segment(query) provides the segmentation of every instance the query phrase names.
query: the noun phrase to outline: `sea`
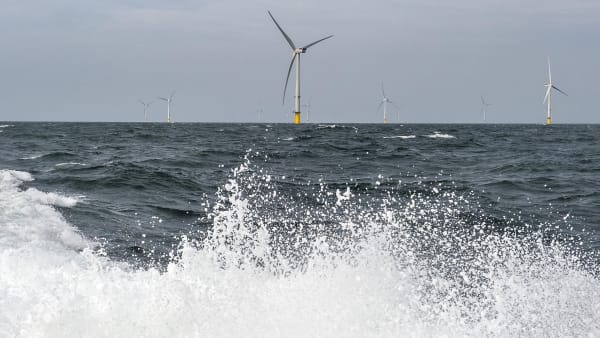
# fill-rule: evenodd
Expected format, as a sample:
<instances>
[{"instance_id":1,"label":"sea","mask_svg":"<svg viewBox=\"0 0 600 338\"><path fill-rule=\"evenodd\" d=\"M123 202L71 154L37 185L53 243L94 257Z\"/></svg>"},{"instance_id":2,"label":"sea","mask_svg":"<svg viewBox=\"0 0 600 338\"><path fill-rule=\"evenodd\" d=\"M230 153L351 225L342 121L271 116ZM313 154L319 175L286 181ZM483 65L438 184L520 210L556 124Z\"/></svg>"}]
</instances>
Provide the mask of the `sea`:
<instances>
[{"instance_id":1,"label":"sea","mask_svg":"<svg viewBox=\"0 0 600 338\"><path fill-rule=\"evenodd\" d=\"M600 337L600 125L464 124L328 124L84 123L0 122L0 337Z\"/></svg>"}]
</instances>

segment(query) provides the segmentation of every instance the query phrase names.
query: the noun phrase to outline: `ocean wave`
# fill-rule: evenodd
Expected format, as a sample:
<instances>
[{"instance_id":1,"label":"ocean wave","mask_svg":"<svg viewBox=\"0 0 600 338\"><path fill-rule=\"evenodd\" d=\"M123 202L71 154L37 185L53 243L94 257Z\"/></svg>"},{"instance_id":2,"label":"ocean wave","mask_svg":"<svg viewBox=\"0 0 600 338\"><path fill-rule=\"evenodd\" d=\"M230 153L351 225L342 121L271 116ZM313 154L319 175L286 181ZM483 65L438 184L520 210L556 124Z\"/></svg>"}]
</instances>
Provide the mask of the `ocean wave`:
<instances>
[{"instance_id":1,"label":"ocean wave","mask_svg":"<svg viewBox=\"0 0 600 338\"><path fill-rule=\"evenodd\" d=\"M14 125L0 125L0 128L3 128L14 127Z\"/></svg>"},{"instance_id":2,"label":"ocean wave","mask_svg":"<svg viewBox=\"0 0 600 338\"><path fill-rule=\"evenodd\" d=\"M582 258L557 242L546 244L541 234L533 232L519 236L509 233L494 233L477 214L468 223L461 218L463 206L470 204L469 197L448 189L435 189L430 197L415 193L402 197L389 193L379 201L363 202L364 195L351 187L330 187L323 183L316 186L313 195L298 196L278 189L270 174L253 165L248 159L232 171L227 182L216 194L209 218L211 226L205 239L194 239L195 233L184 236L165 270L139 269L107 259L100 253L86 248L79 252L41 245L36 236L15 249L0 243L0 336L77 336L84 332L89 336L318 336L327 337L348 336L594 336L600 333L600 281L582 265ZM7 207L12 213L29 204L44 209L44 214L30 213L17 219L20 226L31 222L73 233L72 229L56 211L38 202L26 201L24 192L18 189L20 182L33 179L27 172L0 172L0 206L14 200L27 202ZM304 204L307 197L318 200L318 207ZM134 252L145 252L142 247L130 247Z\"/></svg>"},{"instance_id":3,"label":"ocean wave","mask_svg":"<svg viewBox=\"0 0 600 338\"><path fill-rule=\"evenodd\" d=\"M66 160L79 157L74 153L72 152L62 151L57 151L53 152L44 154L39 158L41 158L45 160L58 160L62 159Z\"/></svg>"},{"instance_id":4,"label":"ocean wave","mask_svg":"<svg viewBox=\"0 0 600 338\"><path fill-rule=\"evenodd\" d=\"M62 215L53 207L62 207L69 208L76 205L77 199L53 193L42 192L34 188L29 188L25 190L20 189L21 183L34 180L32 175L26 172L10 170L0 170L0 251L6 247L25 247L32 243L45 243L54 244L59 243L69 248L83 248L88 244L77 231L65 221Z\"/></svg>"}]
</instances>

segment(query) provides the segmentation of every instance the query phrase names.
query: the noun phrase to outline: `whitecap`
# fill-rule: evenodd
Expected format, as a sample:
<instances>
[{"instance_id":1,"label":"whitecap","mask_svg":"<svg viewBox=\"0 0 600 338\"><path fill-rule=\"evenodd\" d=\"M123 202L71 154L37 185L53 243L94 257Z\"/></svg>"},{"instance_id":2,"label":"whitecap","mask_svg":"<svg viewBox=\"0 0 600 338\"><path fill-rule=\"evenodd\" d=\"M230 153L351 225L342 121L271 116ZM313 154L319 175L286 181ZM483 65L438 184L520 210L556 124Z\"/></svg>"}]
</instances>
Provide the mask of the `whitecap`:
<instances>
[{"instance_id":1,"label":"whitecap","mask_svg":"<svg viewBox=\"0 0 600 338\"><path fill-rule=\"evenodd\" d=\"M416 135L399 135L395 136L385 136L382 138L387 139L394 139L398 138L403 139L411 139L416 138Z\"/></svg>"},{"instance_id":2,"label":"whitecap","mask_svg":"<svg viewBox=\"0 0 600 338\"><path fill-rule=\"evenodd\" d=\"M425 137L432 138L447 138L445 139L455 138L455 136L448 134L443 134L437 131L433 132L435 133L429 135L425 135Z\"/></svg>"},{"instance_id":3,"label":"whitecap","mask_svg":"<svg viewBox=\"0 0 600 338\"><path fill-rule=\"evenodd\" d=\"M56 167L71 166L87 166L87 164L86 163L72 162L66 162L64 163L59 163L55 165Z\"/></svg>"},{"instance_id":4,"label":"whitecap","mask_svg":"<svg viewBox=\"0 0 600 338\"><path fill-rule=\"evenodd\" d=\"M41 155L34 155L27 157L23 157L19 159L23 160L31 160L39 158L45 155L43 155L43 154Z\"/></svg>"}]
</instances>

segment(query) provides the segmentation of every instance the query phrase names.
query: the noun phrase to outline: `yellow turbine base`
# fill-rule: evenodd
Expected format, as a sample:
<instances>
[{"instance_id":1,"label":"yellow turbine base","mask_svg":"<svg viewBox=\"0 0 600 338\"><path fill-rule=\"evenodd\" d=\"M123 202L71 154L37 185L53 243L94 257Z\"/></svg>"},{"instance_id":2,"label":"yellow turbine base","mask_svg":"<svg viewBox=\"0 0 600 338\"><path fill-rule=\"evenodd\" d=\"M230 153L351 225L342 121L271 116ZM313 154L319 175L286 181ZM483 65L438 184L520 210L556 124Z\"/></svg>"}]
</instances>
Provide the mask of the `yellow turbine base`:
<instances>
[{"instance_id":1,"label":"yellow turbine base","mask_svg":"<svg viewBox=\"0 0 600 338\"><path fill-rule=\"evenodd\" d=\"M383 123L386 124L387 124L387 119L384 119Z\"/></svg>"},{"instance_id":2,"label":"yellow turbine base","mask_svg":"<svg viewBox=\"0 0 600 338\"><path fill-rule=\"evenodd\" d=\"M546 121L546 125L551 125L552 123L552 121L550 117L547 117Z\"/></svg>"},{"instance_id":3,"label":"yellow turbine base","mask_svg":"<svg viewBox=\"0 0 600 338\"><path fill-rule=\"evenodd\" d=\"M300 112L295 112L294 119L294 124L300 124L301 120L300 119Z\"/></svg>"}]
</instances>

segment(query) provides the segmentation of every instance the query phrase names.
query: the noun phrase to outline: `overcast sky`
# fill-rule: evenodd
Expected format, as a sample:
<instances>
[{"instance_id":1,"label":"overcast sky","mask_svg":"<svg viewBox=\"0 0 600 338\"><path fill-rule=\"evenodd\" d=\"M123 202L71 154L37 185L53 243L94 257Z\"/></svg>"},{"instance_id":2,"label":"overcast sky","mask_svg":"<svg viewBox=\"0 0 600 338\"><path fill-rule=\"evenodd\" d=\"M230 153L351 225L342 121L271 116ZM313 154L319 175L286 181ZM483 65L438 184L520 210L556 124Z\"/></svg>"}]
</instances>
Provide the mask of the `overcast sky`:
<instances>
[{"instance_id":1,"label":"overcast sky","mask_svg":"<svg viewBox=\"0 0 600 338\"><path fill-rule=\"evenodd\" d=\"M382 122L382 112L377 110L381 97L380 88L382 81L388 95L400 109L392 108L388 120L406 122L457 122L474 123L482 121L480 94L489 102L488 121L508 123L544 123L546 107L542 104L547 76L546 57L551 58L554 83L570 95L553 94L553 118L555 123L600 123L600 111L597 100L600 95L600 0L406 0L402 1L316 0L291 1L273 0L180 0L3 0L0 12L0 97L2 101L0 120L85 121L143 121L143 107L137 100L155 100L149 111L150 120L166 121L166 104L155 99L176 90L172 114L175 122L277 122L291 122L293 118L293 77L291 81L285 106L281 101L291 50L267 14L269 9L298 46L332 34L336 36L311 48L302 58L302 103L311 101L311 122Z\"/></svg>"}]
</instances>

